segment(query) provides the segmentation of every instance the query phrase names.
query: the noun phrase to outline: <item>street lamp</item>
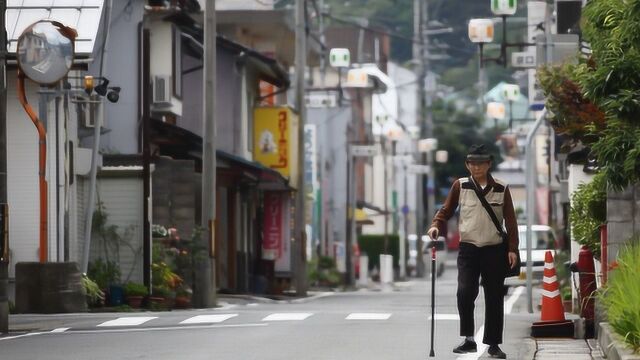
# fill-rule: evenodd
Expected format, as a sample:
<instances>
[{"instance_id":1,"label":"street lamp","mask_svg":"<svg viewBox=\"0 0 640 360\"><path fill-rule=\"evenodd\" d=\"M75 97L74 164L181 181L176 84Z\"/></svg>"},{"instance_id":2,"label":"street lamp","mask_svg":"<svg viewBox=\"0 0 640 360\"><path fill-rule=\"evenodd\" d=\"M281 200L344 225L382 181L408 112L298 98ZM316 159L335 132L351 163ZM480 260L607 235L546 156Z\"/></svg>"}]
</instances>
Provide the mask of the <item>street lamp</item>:
<instances>
[{"instance_id":1,"label":"street lamp","mask_svg":"<svg viewBox=\"0 0 640 360\"><path fill-rule=\"evenodd\" d=\"M74 41L78 34L75 30L55 21L43 20L30 25L19 37L17 45L17 59L19 68L18 75L18 94L20 102L38 131L39 141L39 192L40 214L39 251L40 264L48 261L48 213L46 171L46 129L27 100L24 85L25 76L41 85L53 85L66 76L71 68L74 57Z\"/></svg>"},{"instance_id":2,"label":"street lamp","mask_svg":"<svg viewBox=\"0 0 640 360\"><path fill-rule=\"evenodd\" d=\"M527 46L536 46L532 43L508 43L506 37L506 20L507 16L514 15L517 8L517 0L491 0L491 11L502 18L502 37L500 45L500 56L496 58L483 58L483 44L492 42L493 38L493 20L489 19L471 19L469 23L468 34L471 41L479 44L480 50L480 66L482 67L484 62L492 61L505 67L507 64L507 48L512 47L517 47L521 48ZM490 29L490 34L480 32L484 29L486 30ZM491 25L487 24L491 21Z\"/></svg>"},{"instance_id":3,"label":"street lamp","mask_svg":"<svg viewBox=\"0 0 640 360\"><path fill-rule=\"evenodd\" d=\"M342 84L341 80L342 68L350 68L350 50L347 48L332 48L330 51L330 65L338 70L338 84L339 94L338 105L341 105L343 96L342 89Z\"/></svg>"}]
</instances>

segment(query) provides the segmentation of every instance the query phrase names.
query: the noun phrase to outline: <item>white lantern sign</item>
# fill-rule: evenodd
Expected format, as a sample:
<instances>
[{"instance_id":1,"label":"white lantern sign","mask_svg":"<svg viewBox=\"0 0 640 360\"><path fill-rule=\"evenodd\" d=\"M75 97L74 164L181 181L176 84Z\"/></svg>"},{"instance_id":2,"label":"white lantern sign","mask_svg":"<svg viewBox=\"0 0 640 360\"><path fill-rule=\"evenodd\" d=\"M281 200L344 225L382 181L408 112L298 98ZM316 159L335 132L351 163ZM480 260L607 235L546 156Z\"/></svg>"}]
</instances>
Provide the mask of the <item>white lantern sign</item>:
<instances>
[{"instance_id":1,"label":"white lantern sign","mask_svg":"<svg viewBox=\"0 0 640 360\"><path fill-rule=\"evenodd\" d=\"M470 40L474 43L489 43L493 41L494 31L494 25L492 19L470 19L468 26L468 35Z\"/></svg>"},{"instance_id":2,"label":"white lantern sign","mask_svg":"<svg viewBox=\"0 0 640 360\"><path fill-rule=\"evenodd\" d=\"M335 68L348 68L350 65L350 52L348 48L332 48L330 51L330 65Z\"/></svg>"},{"instance_id":3,"label":"white lantern sign","mask_svg":"<svg viewBox=\"0 0 640 360\"><path fill-rule=\"evenodd\" d=\"M517 9L517 0L491 0L491 8L492 12L496 15L514 15Z\"/></svg>"},{"instance_id":4,"label":"white lantern sign","mask_svg":"<svg viewBox=\"0 0 640 360\"><path fill-rule=\"evenodd\" d=\"M516 101L519 99L520 95L520 88L518 85L512 84L505 84L503 87L503 95L506 100L511 101Z\"/></svg>"},{"instance_id":5,"label":"white lantern sign","mask_svg":"<svg viewBox=\"0 0 640 360\"><path fill-rule=\"evenodd\" d=\"M506 111L504 103L500 102L488 102L487 105L486 113L488 117L495 119L504 119Z\"/></svg>"}]
</instances>

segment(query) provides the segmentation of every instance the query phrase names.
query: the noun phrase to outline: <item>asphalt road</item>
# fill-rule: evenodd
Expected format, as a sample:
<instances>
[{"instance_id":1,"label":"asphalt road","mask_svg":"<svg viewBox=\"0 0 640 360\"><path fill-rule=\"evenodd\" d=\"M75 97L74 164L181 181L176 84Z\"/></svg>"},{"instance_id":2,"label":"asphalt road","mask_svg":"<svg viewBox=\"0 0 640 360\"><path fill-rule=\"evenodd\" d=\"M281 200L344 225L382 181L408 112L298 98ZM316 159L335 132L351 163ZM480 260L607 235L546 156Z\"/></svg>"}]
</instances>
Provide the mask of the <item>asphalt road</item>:
<instances>
[{"instance_id":1,"label":"asphalt road","mask_svg":"<svg viewBox=\"0 0 640 360\"><path fill-rule=\"evenodd\" d=\"M153 313L85 314L42 317L37 328L28 333L0 338L0 359L66 359L261 359L426 359L429 353L430 281L414 279L387 291L369 290L339 293L314 299L303 303L250 303L230 305L215 309ZM460 342L455 296L456 286L456 270L450 266L437 282L435 348L435 359L480 359L488 357L482 346L476 355L457 356L450 351ZM509 359L528 359L531 343L526 341L532 317L525 313L525 298L521 288L510 289L507 301L504 351L509 355ZM484 306L481 292L477 301L476 316L477 340L481 341ZM19 315L14 321L25 320L28 315Z\"/></svg>"}]
</instances>

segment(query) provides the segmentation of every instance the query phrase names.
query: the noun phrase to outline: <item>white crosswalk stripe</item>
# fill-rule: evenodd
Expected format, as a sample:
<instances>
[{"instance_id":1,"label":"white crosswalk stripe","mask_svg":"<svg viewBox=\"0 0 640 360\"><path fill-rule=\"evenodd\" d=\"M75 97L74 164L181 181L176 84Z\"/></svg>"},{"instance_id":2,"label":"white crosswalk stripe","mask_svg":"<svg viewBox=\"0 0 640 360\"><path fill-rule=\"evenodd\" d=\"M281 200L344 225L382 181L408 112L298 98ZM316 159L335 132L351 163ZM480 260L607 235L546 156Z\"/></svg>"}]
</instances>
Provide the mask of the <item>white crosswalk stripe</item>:
<instances>
[{"instance_id":1,"label":"white crosswalk stripe","mask_svg":"<svg viewBox=\"0 0 640 360\"><path fill-rule=\"evenodd\" d=\"M261 320L263 321L300 321L304 320L313 315L312 313L273 313L275 314L271 314L266 317Z\"/></svg>"},{"instance_id":2,"label":"white crosswalk stripe","mask_svg":"<svg viewBox=\"0 0 640 360\"><path fill-rule=\"evenodd\" d=\"M238 314L215 314L213 315L202 315L194 316L185 320L181 321L180 324L193 324L214 323L220 323L225 321L231 318L238 316Z\"/></svg>"},{"instance_id":3,"label":"white crosswalk stripe","mask_svg":"<svg viewBox=\"0 0 640 360\"><path fill-rule=\"evenodd\" d=\"M344 319L349 320L388 320L391 316L393 314L387 313L351 313Z\"/></svg>"},{"instance_id":4,"label":"white crosswalk stripe","mask_svg":"<svg viewBox=\"0 0 640 360\"><path fill-rule=\"evenodd\" d=\"M455 321L459 320L459 315L457 314L435 314L435 320L455 320ZM432 317L430 314L428 319L431 320L432 318Z\"/></svg>"},{"instance_id":5,"label":"white crosswalk stripe","mask_svg":"<svg viewBox=\"0 0 640 360\"><path fill-rule=\"evenodd\" d=\"M108 327L129 326L136 326L140 325L157 318L158 317L122 317L120 318L104 322L96 326L99 327Z\"/></svg>"}]
</instances>

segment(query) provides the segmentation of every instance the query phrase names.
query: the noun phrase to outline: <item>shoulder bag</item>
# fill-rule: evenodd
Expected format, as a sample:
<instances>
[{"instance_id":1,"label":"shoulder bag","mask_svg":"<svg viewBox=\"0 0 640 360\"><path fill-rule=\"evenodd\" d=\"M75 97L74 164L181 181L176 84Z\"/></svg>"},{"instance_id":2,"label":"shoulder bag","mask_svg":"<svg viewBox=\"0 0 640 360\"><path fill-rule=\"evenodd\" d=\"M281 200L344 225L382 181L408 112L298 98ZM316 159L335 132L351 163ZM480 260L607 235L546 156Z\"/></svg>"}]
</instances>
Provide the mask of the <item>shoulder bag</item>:
<instances>
[{"instance_id":1,"label":"shoulder bag","mask_svg":"<svg viewBox=\"0 0 640 360\"><path fill-rule=\"evenodd\" d=\"M470 177L469 180L472 183L474 191L476 194L482 205L487 212L499 233L500 233L502 240L502 244L504 248L505 254L506 264L505 269L506 267L505 277L511 277L520 275L521 262L520 255L518 250L515 251L517 259L516 264L512 269L509 265L508 256L509 249L508 240L508 235L504 230L499 222L495 213L489 204L486 199L480 192L476 184Z\"/></svg>"}]
</instances>

